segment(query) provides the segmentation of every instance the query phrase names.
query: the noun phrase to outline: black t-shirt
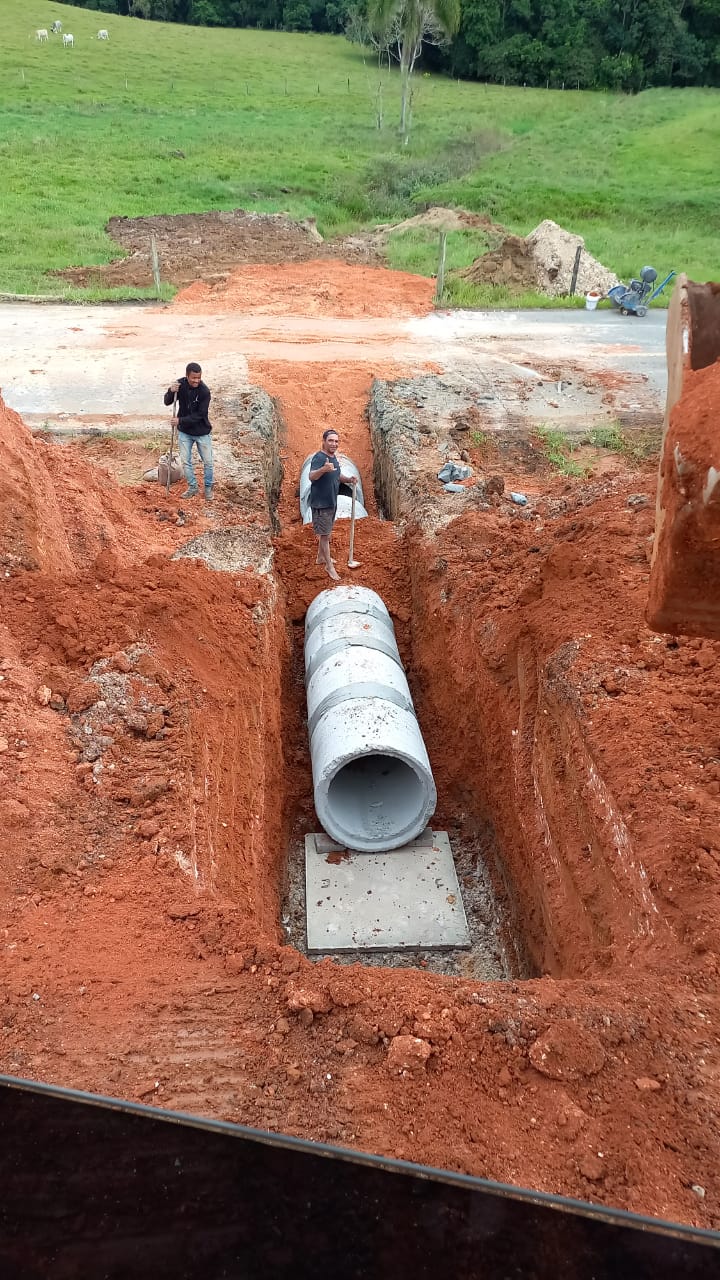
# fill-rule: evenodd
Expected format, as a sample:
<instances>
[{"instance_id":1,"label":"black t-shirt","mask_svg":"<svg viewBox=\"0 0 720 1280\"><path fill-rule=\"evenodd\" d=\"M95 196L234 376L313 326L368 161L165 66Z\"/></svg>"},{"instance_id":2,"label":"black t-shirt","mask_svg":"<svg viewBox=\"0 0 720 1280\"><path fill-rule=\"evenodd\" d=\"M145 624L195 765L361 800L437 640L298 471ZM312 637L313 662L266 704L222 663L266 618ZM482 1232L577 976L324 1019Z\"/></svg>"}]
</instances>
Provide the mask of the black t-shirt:
<instances>
[{"instance_id":1,"label":"black t-shirt","mask_svg":"<svg viewBox=\"0 0 720 1280\"><path fill-rule=\"evenodd\" d=\"M329 461L333 463L334 471L326 473L311 483L310 505L312 509L336 509L340 484L341 470L337 457L328 455L323 451L319 451L313 455L310 466L311 472L319 469Z\"/></svg>"},{"instance_id":2,"label":"black t-shirt","mask_svg":"<svg viewBox=\"0 0 720 1280\"><path fill-rule=\"evenodd\" d=\"M177 395L178 409L179 431L194 437L209 434L212 430L208 415L211 393L206 384L201 380L196 388L191 387L186 377L178 378L179 388ZM169 387L164 396L164 404L169 406L173 403L174 394Z\"/></svg>"}]
</instances>

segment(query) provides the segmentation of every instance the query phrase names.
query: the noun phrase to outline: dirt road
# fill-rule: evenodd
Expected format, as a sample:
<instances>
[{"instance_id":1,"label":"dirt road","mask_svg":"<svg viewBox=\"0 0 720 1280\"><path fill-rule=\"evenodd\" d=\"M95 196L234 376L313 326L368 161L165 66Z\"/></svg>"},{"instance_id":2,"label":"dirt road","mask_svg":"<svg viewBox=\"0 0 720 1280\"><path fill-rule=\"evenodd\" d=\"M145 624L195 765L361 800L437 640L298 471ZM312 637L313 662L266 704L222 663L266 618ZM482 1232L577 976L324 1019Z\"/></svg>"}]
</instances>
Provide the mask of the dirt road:
<instances>
[{"instance_id":1,"label":"dirt road","mask_svg":"<svg viewBox=\"0 0 720 1280\"><path fill-rule=\"evenodd\" d=\"M531 420L573 424L610 416L659 417L665 393L664 312L653 312L640 322L607 312L459 312L418 315L295 315L223 310L220 299L218 312L201 314L176 306L0 306L0 324L6 337L2 374L4 399L32 426L47 424L56 429L104 425L142 430L167 421L160 394L190 358L200 358L209 384L215 389L248 386L248 361L270 360L291 365L351 361L370 366L390 360L411 370L434 369L476 380L500 402L509 396L518 401L516 411ZM608 385L608 374L616 375L616 385Z\"/></svg>"}]
</instances>

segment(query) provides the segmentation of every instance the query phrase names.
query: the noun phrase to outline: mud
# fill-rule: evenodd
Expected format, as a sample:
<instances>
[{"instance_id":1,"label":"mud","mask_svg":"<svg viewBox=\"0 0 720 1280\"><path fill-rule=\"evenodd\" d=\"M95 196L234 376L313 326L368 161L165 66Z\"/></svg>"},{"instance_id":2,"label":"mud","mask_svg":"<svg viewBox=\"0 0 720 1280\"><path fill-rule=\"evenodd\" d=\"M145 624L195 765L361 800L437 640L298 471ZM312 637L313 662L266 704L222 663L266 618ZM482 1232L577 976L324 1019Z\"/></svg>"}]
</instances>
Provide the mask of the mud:
<instances>
[{"instance_id":1,"label":"mud","mask_svg":"<svg viewBox=\"0 0 720 1280\"><path fill-rule=\"evenodd\" d=\"M0 934L2 965L0 1065L4 1071L376 1152L704 1226L720 1226L717 969L720 952L720 742L716 715L719 645L651 633L644 623L656 460L579 480L560 476L519 438L504 448L456 429L471 421L455 403L429 445L421 413L395 397L419 372L395 364L249 361L254 392L240 405L230 385L217 393L218 500L214 510L180 500L156 486L120 485L73 444L34 439L15 413L1 410L7 463L0 477L2 612L0 618ZM296 476L324 423L341 427L341 445L364 474L370 516L357 531L355 580L378 590L390 610L439 789L435 825L452 830L471 857L482 857L508 932L533 977L496 980L410 968L308 961L284 934L291 842L315 824L304 714L302 623L308 603L327 585L296 504ZM444 494L433 475L443 444L466 450L476 478L497 475L504 481L476 498ZM422 1038L431 1052L415 1073L398 1064L392 1042L405 1034ZM341 568L348 557L347 527L338 526L334 543ZM507 495L527 490L528 506L516 507Z\"/></svg>"}]
</instances>

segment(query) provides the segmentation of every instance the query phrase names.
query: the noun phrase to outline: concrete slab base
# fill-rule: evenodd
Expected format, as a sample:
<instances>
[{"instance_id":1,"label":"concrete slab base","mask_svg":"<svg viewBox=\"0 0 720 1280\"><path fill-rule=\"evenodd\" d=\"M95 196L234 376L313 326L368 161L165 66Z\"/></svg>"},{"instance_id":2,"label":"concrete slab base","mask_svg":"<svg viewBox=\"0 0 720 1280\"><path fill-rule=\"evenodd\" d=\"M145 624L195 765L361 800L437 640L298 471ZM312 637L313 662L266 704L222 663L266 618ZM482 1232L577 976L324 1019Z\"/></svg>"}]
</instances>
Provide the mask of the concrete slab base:
<instances>
[{"instance_id":1,"label":"concrete slab base","mask_svg":"<svg viewBox=\"0 0 720 1280\"><path fill-rule=\"evenodd\" d=\"M470 947L470 936L447 833L425 830L415 841L397 850L375 855L341 848L322 832L305 836L307 938L308 952L427 948L450 949Z\"/></svg>"}]
</instances>

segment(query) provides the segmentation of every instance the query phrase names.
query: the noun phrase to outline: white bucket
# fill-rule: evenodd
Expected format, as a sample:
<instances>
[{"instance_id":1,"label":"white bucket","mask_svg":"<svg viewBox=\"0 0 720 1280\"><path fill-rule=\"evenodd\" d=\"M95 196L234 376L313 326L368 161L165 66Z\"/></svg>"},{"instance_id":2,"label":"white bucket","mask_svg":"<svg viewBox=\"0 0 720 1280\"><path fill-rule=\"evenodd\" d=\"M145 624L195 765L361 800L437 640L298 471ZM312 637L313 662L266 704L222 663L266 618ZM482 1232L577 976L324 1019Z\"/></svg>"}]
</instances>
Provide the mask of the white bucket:
<instances>
[{"instance_id":1,"label":"white bucket","mask_svg":"<svg viewBox=\"0 0 720 1280\"><path fill-rule=\"evenodd\" d=\"M585 306L586 310L595 310L602 296L600 293L592 291L586 295Z\"/></svg>"}]
</instances>

